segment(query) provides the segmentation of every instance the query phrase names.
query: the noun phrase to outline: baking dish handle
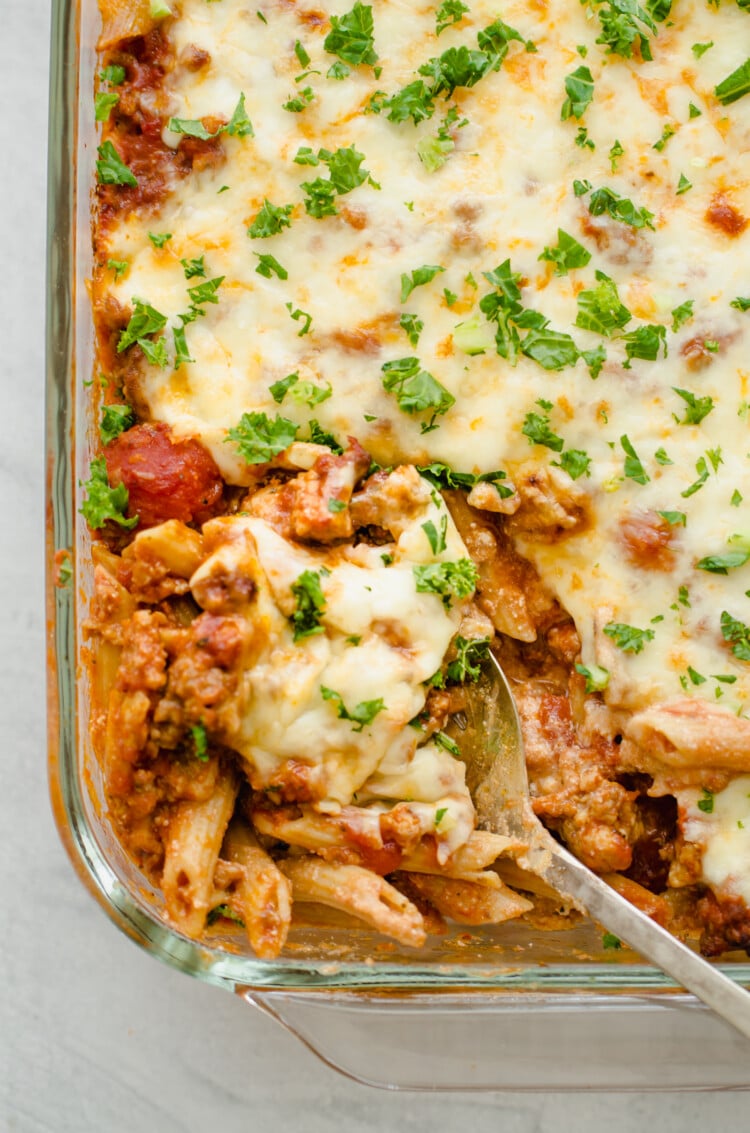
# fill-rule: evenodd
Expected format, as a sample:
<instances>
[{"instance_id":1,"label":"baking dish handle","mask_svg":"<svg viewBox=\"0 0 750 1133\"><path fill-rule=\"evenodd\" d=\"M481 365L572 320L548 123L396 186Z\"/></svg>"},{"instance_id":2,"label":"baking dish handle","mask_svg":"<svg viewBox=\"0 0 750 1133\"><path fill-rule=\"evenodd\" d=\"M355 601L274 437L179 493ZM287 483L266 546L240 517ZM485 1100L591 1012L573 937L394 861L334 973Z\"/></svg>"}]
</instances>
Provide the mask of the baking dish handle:
<instances>
[{"instance_id":1,"label":"baking dish handle","mask_svg":"<svg viewBox=\"0 0 750 1133\"><path fill-rule=\"evenodd\" d=\"M282 1024L330 1067L361 1083L391 1089L472 1091L487 1090L538 1091L750 1088L750 1067L745 1040L690 996L676 995L670 997L577 995L481 994L397 994L244 990L238 994ZM696 1082L696 1050L701 1052L701 1074Z\"/></svg>"}]
</instances>

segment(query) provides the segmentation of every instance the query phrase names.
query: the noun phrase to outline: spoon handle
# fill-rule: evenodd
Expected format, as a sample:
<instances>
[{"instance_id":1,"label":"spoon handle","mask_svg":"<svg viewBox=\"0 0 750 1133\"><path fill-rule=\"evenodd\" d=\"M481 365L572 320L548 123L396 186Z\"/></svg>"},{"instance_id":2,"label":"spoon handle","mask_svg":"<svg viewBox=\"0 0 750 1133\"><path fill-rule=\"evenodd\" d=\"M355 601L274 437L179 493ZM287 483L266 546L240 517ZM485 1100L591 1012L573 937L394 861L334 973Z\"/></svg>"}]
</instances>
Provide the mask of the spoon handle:
<instances>
[{"instance_id":1,"label":"spoon handle","mask_svg":"<svg viewBox=\"0 0 750 1133\"><path fill-rule=\"evenodd\" d=\"M619 894L574 858L566 849L550 839L548 863L540 871L547 882L557 891L574 899L594 918L701 1000L745 1036L750 1038L750 993L685 945Z\"/></svg>"}]
</instances>

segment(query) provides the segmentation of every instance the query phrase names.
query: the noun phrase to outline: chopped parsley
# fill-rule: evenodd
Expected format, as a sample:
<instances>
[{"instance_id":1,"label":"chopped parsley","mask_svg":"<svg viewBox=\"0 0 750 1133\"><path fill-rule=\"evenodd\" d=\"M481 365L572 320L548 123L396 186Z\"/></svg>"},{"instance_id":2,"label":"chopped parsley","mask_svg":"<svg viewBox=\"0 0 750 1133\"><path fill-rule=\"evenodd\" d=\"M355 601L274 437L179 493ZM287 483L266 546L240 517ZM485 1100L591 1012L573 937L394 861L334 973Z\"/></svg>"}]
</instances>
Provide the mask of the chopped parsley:
<instances>
[{"instance_id":1,"label":"chopped parsley","mask_svg":"<svg viewBox=\"0 0 750 1133\"><path fill-rule=\"evenodd\" d=\"M637 654L642 652L646 643L652 641L656 633L651 629L644 630L622 623L611 622L604 626L603 631L621 651Z\"/></svg>"},{"instance_id":2,"label":"chopped parsley","mask_svg":"<svg viewBox=\"0 0 750 1133\"><path fill-rule=\"evenodd\" d=\"M126 164L121 159L112 142L107 139L97 150L99 160L96 163L97 176L100 184L121 185L137 187L138 183L137 178Z\"/></svg>"},{"instance_id":3,"label":"chopped parsley","mask_svg":"<svg viewBox=\"0 0 750 1133\"><path fill-rule=\"evenodd\" d=\"M622 197L615 191L607 187L602 187L593 191L590 182L574 181L574 191L576 196L583 196L590 191L589 212L596 217L606 213L613 219L625 223L636 229L647 227L653 230L654 226L652 222L655 215L644 207L638 208L631 200Z\"/></svg>"},{"instance_id":4,"label":"chopped parsley","mask_svg":"<svg viewBox=\"0 0 750 1133\"><path fill-rule=\"evenodd\" d=\"M591 253L573 237L558 227L558 241L556 247L545 247L537 259L555 264L555 275L561 276L573 269L585 267L591 261Z\"/></svg>"},{"instance_id":5,"label":"chopped parsley","mask_svg":"<svg viewBox=\"0 0 750 1133\"><path fill-rule=\"evenodd\" d=\"M99 529L105 526L107 521L112 521L124 528L131 529L138 523L138 515L127 519L126 514L129 497L128 489L122 483L113 488L109 483L105 460L100 458L92 461L90 467L90 478L83 485L87 494L80 511L92 529Z\"/></svg>"},{"instance_id":6,"label":"chopped parsley","mask_svg":"<svg viewBox=\"0 0 750 1133\"><path fill-rule=\"evenodd\" d=\"M456 653L456 658L447 665L446 676L449 681L456 683L462 683L468 680L477 681L481 673L481 664L489 656L490 637L468 639L459 634L452 643Z\"/></svg>"},{"instance_id":7,"label":"chopped parsley","mask_svg":"<svg viewBox=\"0 0 750 1133\"><path fill-rule=\"evenodd\" d=\"M248 136L254 136L254 132L252 124L245 111L245 94L241 93L236 107L229 122L226 127L226 132L231 136L235 136L241 138Z\"/></svg>"},{"instance_id":8,"label":"chopped parsley","mask_svg":"<svg viewBox=\"0 0 750 1133\"><path fill-rule=\"evenodd\" d=\"M402 273L401 278L401 293L400 302L404 303L415 288L429 283L436 275L445 271L444 267L437 265L424 265L415 269L410 273Z\"/></svg>"},{"instance_id":9,"label":"chopped parsley","mask_svg":"<svg viewBox=\"0 0 750 1133\"><path fill-rule=\"evenodd\" d=\"M606 351L603 345L599 344L595 349L581 351L580 357L584 360L588 368L590 376L593 381L597 379L603 366L607 359Z\"/></svg>"},{"instance_id":10,"label":"chopped parsley","mask_svg":"<svg viewBox=\"0 0 750 1133\"><path fill-rule=\"evenodd\" d=\"M652 361L656 360L660 349L663 351L663 357L667 357L666 330L664 326L656 324L644 324L636 329L623 335L621 341L625 344L627 360L623 365L628 370L633 358Z\"/></svg>"},{"instance_id":11,"label":"chopped parsley","mask_svg":"<svg viewBox=\"0 0 750 1133\"><path fill-rule=\"evenodd\" d=\"M531 328L520 345L521 353L528 357L547 370L558 371L568 366L575 364L579 356L578 348L570 335L564 332L559 332L546 327L538 329Z\"/></svg>"},{"instance_id":12,"label":"chopped parsley","mask_svg":"<svg viewBox=\"0 0 750 1133\"><path fill-rule=\"evenodd\" d=\"M696 803L698 809L707 814L713 813L714 807L714 794L705 788L702 788L702 796Z\"/></svg>"},{"instance_id":13,"label":"chopped parsley","mask_svg":"<svg viewBox=\"0 0 750 1133\"><path fill-rule=\"evenodd\" d=\"M739 507L743 500L743 496L736 488L733 492L730 502L730 505L734 507Z\"/></svg>"},{"instance_id":14,"label":"chopped parsley","mask_svg":"<svg viewBox=\"0 0 750 1133\"><path fill-rule=\"evenodd\" d=\"M382 382L385 391L395 395L400 409L410 415L426 412L431 414L428 422L422 425L421 430L423 434L437 427L435 423L436 417L445 414L455 403L455 399L445 387L428 372L422 369L418 357L407 357L385 363L381 368L383 373Z\"/></svg>"},{"instance_id":15,"label":"chopped parsley","mask_svg":"<svg viewBox=\"0 0 750 1133\"><path fill-rule=\"evenodd\" d=\"M623 156L625 152L624 148L619 140L615 140L608 154L610 160L611 170L614 174L617 170L619 158Z\"/></svg>"},{"instance_id":16,"label":"chopped parsley","mask_svg":"<svg viewBox=\"0 0 750 1133\"><path fill-rule=\"evenodd\" d=\"M553 461L552 463L559 467L569 475L575 481L583 475L590 476L590 472L591 460L585 451L576 449L571 449L563 451L559 461Z\"/></svg>"},{"instance_id":17,"label":"chopped parsley","mask_svg":"<svg viewBox=\"0 0 750 1133\"><path fill-rule=\"evenodd\" d=\"M610 676L609 672L606 668L593 664L589 666L585 666L581 664L575 664L576 671L585 678L585 692L588 694L595 692L602 691L608 686Z\"/></svg>"},{"instance_id":18,"label":"chopped parsley","mask_svg":"<svg viewBox=\"0 0 750 1133\"><path fill-rule=\"evenodd\" d=\"M197 278L205 278L205 255L199 257L190 259L184 258L180 260L186 279Z\"/></svg>"},{"instance_id":19,"label":"chopped parsley","mask_svg":"<svg viewBox=\"0 0 750 1133\"><path fill-rule=\"evenodd\" d=\"M681 172L676 191L676 195L681 195L688 191L693 187L692 184L686 176Z\"/></svg>"},{"instance_id":20,"label":"chopped parsley","mask_svg":"<svg viewBox=\"0 0 750 1133\"><path fill-rule=\"evenodd\" d=\"M213 133L208 131L200 119L186 119L171 117L168 124L168 129L175 133L205 141L210 140L218 136L222 131L221 127Z\"/></svg>"},{"instance_id":21,"label":"chopped parsley","mask_svg":"<svg viewBox=\"0 0 750 1133\"><path fill-rule=\"evenodd\" d=\"M652 148L661 153L665 148L667 143L674 135L676 131L676 128L670 124L666 124L659 139L653 144Z\"/></svg>"},{"instance_id":22,"label":"chopped parsley","mask_svg":"<svg viewBox=\"0 0 750 1133\"><path fill-rule=\"evenodd\" d=\"M562 106L560 119L564 121L572 117L580 119L593 99L594 95L594 80L588 67L582 65L565 78L564 84L567 97Z\"/></svg>"},{"instance_id":23,"label":"chopped parsley","mask_svg":"<svg viewBox=\"0 0 750 1133\"><path fill-rule=\"evenodd\" d=\"M467 125L469 120L465 117L459 121L458 108L454 104L448 110L434 136L427 135L418 141L416 149L419 157L428 172L435 172L443 166L455 148L455 142L451 132L451 128L460 129Z\"/></svg>"},{"instance_id":24,"label":"chopped parsley","mask_svg":"<svg viewBox=\"0 0 750 1133\"><path fill-rule=\"evenodd\" d=\"M106 261L106 268L113 270L115 281L117 281L127 272L129 265L129 261L119 261L111 258Z\"/></svg>"},{"instance_id":25,"label":"chopped parsley","mask_svg":"<svg viewBox=\"0 0 750 1133\"><path fill-rule=\"evenodd\" d=\"M310 332L313 320L311 314L293 306L292 301L285 304L290 316L295 322L302 322L301 329L297 332L297 337L303 337Z\"/></svg>"},{"instance_id":26,"label":"chopped parsley","mask_svg":"<svg viewBox=\"0 0 750 1133\"><path fill-rule=\"evenodd\" d=\"M400 316L399 323L400 326L406 333L411 346L417 347L421 333L424 327L424 322L415 314L409 314L405 313Z\"/></svg>"},{"instance_id":27,"label":"chopped parsley","mask_svg":"<svg viewBox=\"0 0 750 1133\"><path fill-rule=\"evenodd\" d=\"M677 510L665 510L657 512L659 516L672 526L679 526L686 527L687 518L685 513Z\"/></svg>"},{"instance_id":28,"label":"chopped parsley","mask_svg":"<svg viewBox=\"0 0 750 1133\"><path fill-rule=\"evenodd\" d=\"M331 16L331 30L326 37L323 45L325 51L336 56L347 64L357 65L364 64L372 66L377 63L379 57L374 47L374 24L371 5L365 5L357 1L351 11L339 17Z\"/></svg>"},{"instance_id":29,"label":"chopped parsley","mask_svg":"<svg viewBox=\"0 0 750 1133\"><path fill-rule=\"evenodd\" d=\"M602 945L605 950L620 950L622 947L622 942L617 936L609 932L605 932L602 937Z\"/></svg>"},{"instance_id":30,"label":"chopped parsley","mask_svg":"<svg viewBox=\"0 0 750 1133\"><path fill-rule=\"evenodd\" d=\"M347 147L342 147L332 152L324 149L319 151L319 157L328 166L330 179L338 193L344 195L368 180L374 184L368 170L362 168L362 163L365 159L365 155L359 152L353 144Z\"/></svg>"},{"instance_id":31,"label":"chopped parsley","mask_svg":"<svg viewBox=\"0 0 750 1133\"><path fill-rule=\"evenodd\" d=\"M321 586L321 573L317 571L305 570L290 587L296 602L295 609L291 617L294 628L293 640L296 642L305 638L323 633L325 628L320 624L321 615L326 611L326 603Z\"/></svg>"},{"instance_id":32,"label":"chopped parsley","mask_svg":"<svg viewBox=\"0 0 750 1133\"><path fill-rule=\"evenodd\" d=\"M750 297L737 297L730 302L730 307L734 308L742 312L750 311Z\"/></svg>"},{"instance_id":33,"label":"chopped parsley","mask_svg":"<svg viewBox=\"0 0 750 1133\"><path fill-rule=\"evenodd\" d=\"M445 608L450 608L453 598L462 599L470 596L475 591L478 575L477 568L469 558L462 558L455 562L432 563L413 567L417 593L433 593L441 596Z\"/></svg>"},{"instance_id":34,"label":"chopped parsley","mask_svg":"<svg viewBox=\"0 0 750 1133\"><path fill-rule=\"evenodd\" d=\"M509 498L513 493L512 489L502 482L507 479L506 473L500 470L478 475L471 473L456 472L448 466L439 462L434 462L427 466L417 466L417 471L438 489L459 489L468 491L479 483L492 483L501 498Z\"/></svg>"},{"instance_id":35,"label":"chopped parsley","mask_svg":"<svg viewBox=\"0 0 750 1133\"><path fill-rule=\"evenodd\" d=\"M235 442L240 456L249 464L258 464L268 462L294 442L299 426L287 419L278 415L271 420L266 414L258 412L243 413L238 425L228 430L227 442Z\"/></svg>"},{"instance_id":36,"label":"chopped parsley","mask_svg":"<svg viewBox=\"0 0 750 1133\"><path fill-rule=\"evenodd\" d=\"M133 302L133 312L126 328L120 333L116 352L121 353L136 343L142 350L149 362L165 367L167 363L166 349L164 339L160 338L154 341L150 336L157 334L165 328L167 321L166 317L151 306L134 297Z\"/></svg>"},{"instance_id":37,"label":"chopped parsley","mask_svg":"<svg viewBox=\"0 0 750 1133\"><path fill-rule=\"evenodd\" d=\"M311 58L300 40L296 40L294 46L294 52L302 68L308 67L311 61Z\"/></svg>"},{"instance_id":38,"label":"chopped parsley","mask_svg":"<svg viewBox=\"0 0 750 1133\"><path fill-rule=\"evenodd\" d=\"M310 381L299 381L291 385L290 392L293 399L300 405L306 405L310 410L332 397L332 388L329 382L324 386L320 386Z\"/></svg>"},{"instance_id":39,"label":"chopped parsley","mask_svg":"<svg viewBox=\"0 0 750 1133\"><path fill-rule=\"evenodd\" d=\"M574 141L581 148L588 148L592 150L596 148L594 141L588 136L588 129L584 126L579 126Z\"/></svg>"},{"instance_id":40,"label":"chopped parsley","mask_svg":"<svg viewBox=\"0 0 750 1133\"><path fill-rule=\"evenodd\" d=\"M459 23L462 19L465 13L469 12L469 7L460 0L443 0L436 12L436 35L439 36L443 30L452 25Z\"/></svg>"},{"instance_id":41,"label":"chopped parsley","mask_svg":"<svg viewBox=\"0 0 750 1133\"><path fill-rule=\"evenodd\" d=\"M739 549L730 551L723 555L713 555L704 557L696 563L696 568L712 573L723 575L727 575L730 570L744 566L750 559L750 538L746 535L733 535L728 539L728 543L737 545Z\"/></svg>"},{"instance_id":42,"label":"chopped parsley","mask_svg":"<svg viewBox=\"0 0 750 1133\"><path fill-rule=\"evenodd\" d=\"M371 724L377 715L387 708L382 698L360 702L351 710L347 709L342 697L337 691L321 685L320 689L323 699L327 701L333 701L336 706L338 719L350 721L355 732L362 732L365 726Z\"/></svg>"},{"instance_id":43,"label":"chopped parsley","mask_svg":"<svg viewBox=\"0 0 750 1133\"><path fill-rule=\"evenodd\" d=\"M724 105L729 105L750 92L750 57L725 79L717 85L714 92L718 100Z\"/></svg>"},{"instance_id":44,"label":"chopped parsley","mask_svg":"<svg viewBox=\"0 0 750 1133\"><path fill-rule=\"evenodd\" d=\"M343 453L343 448L337 441L333 435L322 428L316 419L311 419L308 423L309 436L307 439L310 443L317 444L329 448L333 453L338 454Z\"/></svg>"},{"instance_id":45,"label":"chopped parsley","mask_svg":"<svg viewBox=\"0 0 750 1133\"><path fill-rule=\"evenodd\" d=\"M550 427L548 416L539 414L535 412L528 412L525 417L521 431L529 440L530 444L538 444L560 453L564 445L563 438L554 433Z\"/></svg>"},{"instance_id":46,"label":"chopped parsley","mask_svg":"<svg viewBox=\"0 0 750 1133\"><path fill-rule=\"evenodd\" d=\"M321 219L327 216L337 215L338 211L335 204L335 199L337 195L335 187L329 179L319 177L312 181L302 182L301 187L305 192L304 206L307 214L317 219Z\"/></svg>"},{"instance_id":47,"label":"chopped parsley","mask_svg":"<svg viewBox=\"0 0 750 1133\"><path fill-rule=\"evenodd\" d=\"M687 488L680 493L683 498L688 498L693 495L704 485L707 480L709 475L709 471L705 457L700 457L696 462L696 471L698 475L697 479Z\"/></svg>"},{"instance_id":48,"label":"chopped parsley","mask_svg":"<svg viewBox=\"0 0 750 1133\"><path fill-rule=\"evenodd\" d=\"M294 96L282 104L282 108L287 111L293 113L302 113L306 108L314 99L314 92L312 87L308 86L301 89L296 96Z\"/></svg>"},{"instance_id":49,"label":"chopped parsley","mask_svg":"<svg viewBox=\"0 0 750 1133\"><path fill-rule=\"evenodd\" d=\"M173 337L175 352L174 367L176 371L182 364L195 362L195 360L190 354L187 345L185 331L185 325L173 328Z\"/></svg>"},{"instance_id":50,"label":"chopped parsley","mask_svg":"<svg viewBox=\"0 0 750 1133\"><path fill-rule=\"evenodd\" d=\"M283 229L291 226L291 215L293 208L292 204L281 206L275 206L266 198L248 231L248 235L252 238L267 238L280 233Z\"/></svg>"},{"instance_id":51,"label":"chopped parsley","mask_svg":"<svg viewBox=\"0 0 750 1133\"><path fill-rule=\"evenodd\" d=\"M721 632L724 640L732 645L732 653L738 659L746 662L750 661L750 627L732 616L726 611L722 611L720 620Z\"/></svg>"},{"instance_id":52,"label":"chopped parsley","mask_svg":"<svg viewBox=\"0 0 750 1133\"><path fill-rule=\"evenodd\" d=\"M606 336L611 336L614 332L622 329L632 318L630 311L621 303L615 281L598 269L595 274L598 282L595 288L581 291L578 296L578 312L575 323L576 327Z\"/></svg>"},{"instance_id":53,"label":"chopped parsley","mask_svg":"<svg viewBox=\"0 0 750 1133\"><path fill-rule=\"evenodd\" d=\"M646 472L634 448L627 435L622 435L620 439L620 443L626 455L624 466L624 474L626 478L630 479L639 484L644 485L649 482L650 478Z\"/></svg>"},{"instance_id":54,"label":"chopped parsley","mask_svg":"<svg viewBox=\"0 0 750 1133\"><path fill-rule=\"evenodd\" d=\"M244 927L245 923L243 919L233 911L228 904L224 903L213 907L208 913L206 919L206 926L211 927L222 918ZM258 17L267 22L260 12L257 12Z\"/></svg>"},{"instance_id":55,"label":"chopped parsley","mask_svg":"<svg viewBox=\"0 0 750 1133\"><path fill-rule=\"evenodd\" d=\"M694 317L694 300L688 300L675 308L671 311L672 319L672 331L676 332L688 321Z\"/></svg>"},{"instance_id":56,"label":"chopped parsley","mask_svg":"<svg viewBox=\"0 0 750 1133\"><path fill-rule=\"evenodd\" d=\"M599 44L606 45L608 54L618 55L624 58L633 58L634 47L638 48L642 60L649 61L653 59L647 30L655 34L657 30L655 24L648 11L634 0L589 0L589 7L595 11L598 16L601 27L601 33L595 41Z\"/></svg>"},{"instance_id":57,"label":"chopped parsley","mask_svg":"<svg viewBox=\"0 0 750 1133\"><path fill-rule=\"evenodd\" d=\"M712 396L697 397L689 391L672 386L674 392L686 403L685 417L679 419L675 413L673 416L676 422L683 425L698 425L711 413L715 404Z\"/></svg>"},{"instance_id":58,"label":"chopped parsley","mask_svg":"<svg viewBox=\"0 0 750 1133\"><path fill-rule=\"evenodd\" d=\"M119 65L109 65L102 69L99 73L100 80L114 86L121 85L125 80L126 76L126 72L125 68Z\"/></svg>"},{"instance_id":59,"label":"chopped parsley","mask_svg":"<svg viewBox=\"0 0 750 1133\"><path fill-rule=\"evenodd\" d=\"M109 92L99 91L95 97L95 120L98 122L104 122L109 119L111 111L120 102L120 95L116 92Z\"/></svg>"},{"instance_id":60,"label":"chopped parsley","mask_svg":"<svg viewBox=\"0 0 750 1133\"><path fill-rule=\"evenodd\" d=\"M195 758L202 762L208 762L209 758L208 743L206 729L202 724L197 724L192 726L190 730L193 743L193 751Z\"/></svg>"},{"instance_id":61,"label":"chopped parsley","mask_svg":"<svg viewBox=\"0 0 750 1133\"><path fill-rule=\"evenodd\" d=\"M199 307L205 304L218 304L217 292L226 277L222 276L207 280L188 289L188 294L194 306Z\"/></svg>"},{"instance_id":62,"label":"chopped parsley","mask_svg":"<svg viewBox=\"0 0 750 1133\"><path fill-rule=\"evenodd\" d=\"M470 318L459 323L454 327L453 336L454 345L464 353L470 356L475 356L483 354L494 345L494 337L489 327L478 313Z\"/></svg>"},{"instance_id":63,"label":"chopped parsley","mask_svg":"<svg viewBox=\"0 0 750 1133\"><path fill-rule=\"evenodd\" d=\"M708 50L714 46L713 40L708 42L702 43L697 42L692 45L691 50L695 57L697 59L701 58Z\"/></svg>"},{"instance_id":64,"label":"chopped parsley","mask_svg":"<svg viewBox=\"0 0 750 1133\"><path fill-rule=\"evenodd\" d=\"M337 59L330 67L326 73L326 77L337 80L344 80L351 72L350 67L345 63Z\"/></svg>"},{"instance_id":65,"label":"chopped parsley","mask_svg":"<svg viewBox=\"0 0 750 1133\"><path fill-rule=\"evenodd\" d=\"M439 807L435 813L434 824L437 829L448 810L448 807Z\"/></svg>"},{"instance_id":66,"label":"chopped parsley","mask_svg":"<svg viewBox=\"0 0 750 1133\"><path fill-rule=\"evenodd\" d=\"M445 733L439 730L434 733L432 737L433 741L456 758L460 758L460 749L456 743Z\"/></svg>"},{"instance_id":67,"label":"chopped parsley","mask_svg":"<svg viewBox=\"0 0 750 1133\"><path fill-rule=\"evenodd\" d=\"M435 526L434 522L430 520L422 524L422 528L426 535L432 551L434 555L438 555L445 551L447 544L446 540L448 520L447 514L442 514L439 529Z\"/></svg>"},{"instance_id":68,"label":"chopped parsley","mask_svg":"<svg viewBox=\"0 0 750 1133\"><path fill-rule=\"evenodd\" d=\"M288 279L288 272L273 255L254 253L257 257L259 261L255 269L256 273L266 278L270 279L274 274L282 281Z\"/></svg>"},{"instance_id":69,"label":"chopped parsley","mask_svg":"<svg viewBox=\"0 0 750 1133\"><path fill-rule=\"evenodd\" d=\"M275 402L278 404L282 403L287 392L293 385L299 381L299 376L298 372L294 372L275 382L268 388Z\"/></svg>"},{"instance_id":70,"label":"chopped parsley","mask_svg":"<svg viewBox=\"0 0 750 1133\"><path fill-rule=\"evenodd\" d=\"M135 414L131 406L120 404L111 404L102 407L102 415L99 427L99 432L102 443L107 445L123 432L135 424Z\"/></svg>"}]
</instances>

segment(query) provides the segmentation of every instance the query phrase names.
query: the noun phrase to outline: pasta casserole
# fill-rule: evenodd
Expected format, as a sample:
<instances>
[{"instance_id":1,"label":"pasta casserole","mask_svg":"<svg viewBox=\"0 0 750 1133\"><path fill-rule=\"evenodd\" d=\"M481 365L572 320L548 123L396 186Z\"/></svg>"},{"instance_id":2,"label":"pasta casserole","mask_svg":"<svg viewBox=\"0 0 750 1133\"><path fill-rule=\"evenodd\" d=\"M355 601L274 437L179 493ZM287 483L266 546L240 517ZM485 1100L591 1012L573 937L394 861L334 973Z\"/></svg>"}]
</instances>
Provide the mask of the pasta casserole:
<instances>
[{"instance_id":1,"label":"pasta casserole","mask_svg":"<svg viewBox=\"0 0 750 1133\"><path fill-rule=\"evenodd\" d=\"M414 948L451 921L474 926L536 915L546 900L514 862L524 847L478 826L452 721L491 648L510 677L521 716L534 811L577 856L633 902L710 955L750 946L750 505L747 344L750 104L749 11L746 0L532 0L444 2L315 0L103 0L94 112L102 130L96 163L92 300L98 347L91 397L98 431L80 510L93 536L94 592L88 623L94 731L113 827L140 868L163 892L167 920L195 939L218 919L241 921L256 955L273 958L283 949L295 902L329 905Z\"/></svg>"}]
</instances>

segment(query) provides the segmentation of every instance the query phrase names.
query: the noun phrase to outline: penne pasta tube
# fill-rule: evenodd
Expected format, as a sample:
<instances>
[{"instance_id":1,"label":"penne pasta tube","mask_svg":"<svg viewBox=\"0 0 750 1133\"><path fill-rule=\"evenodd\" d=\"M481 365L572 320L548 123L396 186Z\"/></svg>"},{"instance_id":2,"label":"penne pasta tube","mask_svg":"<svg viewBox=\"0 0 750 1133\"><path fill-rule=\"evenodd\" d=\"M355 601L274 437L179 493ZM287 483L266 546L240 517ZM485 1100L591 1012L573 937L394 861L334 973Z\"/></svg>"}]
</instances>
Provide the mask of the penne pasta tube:
<instances>
[{"instance_id":1,"label":"penne pasta tube","mask_svg":"<svg viewBox=\"0 0 750 1133\"><path fill-rule=\"evenodd\" d=\"M188 936L197 938L203 930L207 913L211 907L214 874L222 843L234 806L238 789L238 781L234 772L224 770L218 778L215 792L208 800L200 802L185 802L178 804L171 819L165 842L165 861L162 882L167 915L174 927Z\"/></svg>"},{"instance_id":2,"label":"penne pasta tube","mask_svg":"<svg viewBox=\"0 0 750 1133\"><path fill-rule=\"evenodd\" d=\"M272 959L279 955L285 943L291 920L291 884L267 853L263 850L247 825L239 820L232 820L225 839L225 851L230 860L241 865L242 875L230 899L233 908L244 920L248 938L257 956L263 959Z\"/></svg>"},{"instance_id":3,"label":"penne pasta tube","mask_svg":"<svg viewBox=\"0 0 750 1133\"><path fill-rule=\"evenodd\" d=\"M350 914L369 924L374 928L408 946L419 947L424 943L426 936L422 915L408 899L380 876L358 866L348 865L333 865L312 857L282 860L280 867L291 883L293 899L323 904Z\"/></svg>"},{"instance_id":4,"label":"penne pasta tube","mask_svg":"<svg viewBox=\"0 0 750 1133\"><path fill-rule=\"evenodd\" d=\"M428 900L444 916L460 924L475 925L500 923L517 917L533 908L532 903L509 888L493 873L486 874L484 881L468 881L431 874L422 874L407 872L406 876L420 894Z\"/></svg>"},{"instance_id":5,"label":"penne pasta tube","mask_svg":"<svg viewBox=\"0 0 750 1133\"><path fill-rule=\"evenodd\" d=\"M139 562L158 563L170 573L187 580L198 569L203 558L203 541L200 534L176 519L171 519L139 532L131 544L123 553L123 559Z\"/></svg>"},{"instance_id":6,"label":"penne pasta tube","mask_svg":"<svg viewBox=\"0 0 750 1133\"><path fill-rule=\"evenodd\" d=\"M102 28L98 43L100 50L116 44L123 39L144 35L157 23L153 15L150 0L99 0L99 7L102 19Z\"/></svg>"},{"instance_id":7,"label":"penne pasta tube","mask_svg":"<svg viewBox=\"0 0 750 1133\"><path fill-rule=\"evenodd\" d=\"M435 842L431 840L423 841L403 857L402 868L410 871L429 874L439 872L445 876L460 877L482 871L502 855L511 854L523 851L527 848L525 844L506 836L484 831L475 830L464 845L460 847L441 865L437 861Z\"/></svg>"}]
</instances>

